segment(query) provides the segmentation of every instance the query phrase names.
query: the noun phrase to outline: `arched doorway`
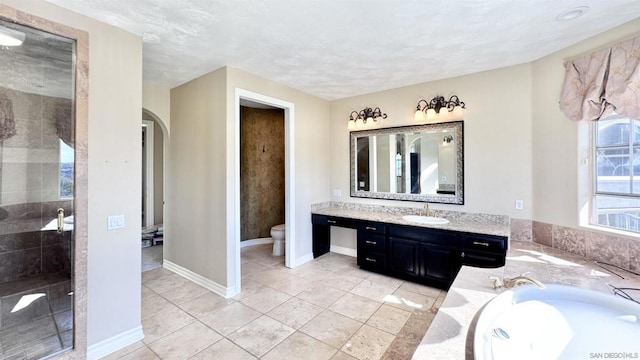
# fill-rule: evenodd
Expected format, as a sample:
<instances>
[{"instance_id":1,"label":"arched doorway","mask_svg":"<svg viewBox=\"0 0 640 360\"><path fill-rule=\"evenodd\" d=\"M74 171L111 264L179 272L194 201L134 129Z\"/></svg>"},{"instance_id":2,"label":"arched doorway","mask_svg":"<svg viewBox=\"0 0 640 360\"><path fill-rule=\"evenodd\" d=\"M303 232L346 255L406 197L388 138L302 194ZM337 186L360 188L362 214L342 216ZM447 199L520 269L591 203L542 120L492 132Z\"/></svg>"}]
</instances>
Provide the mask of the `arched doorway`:
<instances>
[{"instance_id":1,"label":"arched doorway","mask_svg":"<svg viewBox=\"0 0 640 360\"><path fill-rule=\"evenodd\" d=\"M141 210L142 224L141 235L142 257L142 272L162 266L164 241L168 239L164 238L164 225L166 220L165 201L166 157L165 157L168 140L168 133L164 122L152 112L143 108L142 113L141 133L142 157L142 189Z\"/></svg>"}]
</instances>

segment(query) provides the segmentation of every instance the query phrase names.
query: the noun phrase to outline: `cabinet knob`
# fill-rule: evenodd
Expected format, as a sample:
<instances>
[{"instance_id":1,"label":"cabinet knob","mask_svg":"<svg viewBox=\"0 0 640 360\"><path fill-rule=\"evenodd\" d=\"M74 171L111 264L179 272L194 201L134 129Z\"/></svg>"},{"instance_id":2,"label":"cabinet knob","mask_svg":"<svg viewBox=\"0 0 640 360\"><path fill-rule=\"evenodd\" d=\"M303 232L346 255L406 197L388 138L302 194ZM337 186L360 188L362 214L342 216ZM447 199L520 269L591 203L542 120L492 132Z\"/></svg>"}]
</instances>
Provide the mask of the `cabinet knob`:
<instances>
[{"instance_id":1,"label":"cabinet knob","mask_svg":"<svg viewBox=\"0 0 640 360\"><path fill-rule=\"evenodd\" d=\"M371 258L367 257L366 256L365 260L371 262L376 263L376 259Z\"/></svg>"},{"instance_id":2,"label":"cabinet knob","mask_svg":"<svg viewBox=\"0 0 640 360\"><path fill-rule=\"evenodd\" d=\"M369 226L365 227L366 230L370 230L374 231L378 230L374 227L370 227Z\"/></svg>"},{"instance_id":3,"label":"cabinet knob","mask_svg":"<svg viewBox=\"0 0 640 360\"><path fill-rule=\"evenodd\" d=\"M489 247L490 244L486 242L482 242L474 241L471 243L474 245L478 245L482 246Z\"/></svg>"},{"instance_id":4,"label":"cabinet knob","mask_svg":"<svg viewBox=\"0 0 640 360\"><path fill-rule=\"evenodd\" d=\"M330 224L336 224L336 221L332 220L328 220L326 221Z\"/></svg>"},{"instance_id":5,"label":"cabinet knob","mask_svg":"<svg viewBox=\"0 0 640 360\"><path fill-rule=\"evenodd\" d=\"M376 245L378 243L375 241L366 240L365 243L368 244Z\"/></svg>"},{"instance_id":6,"label":"cabinet knob","mask_svg":"<svg viewBox=\"0 0 640 360\"><path fill-rule=\"evenodd\" d=\"M462 253L461 251L461 257L464 258L465 256L464 250Z\"/></svg>"}]
</instances>

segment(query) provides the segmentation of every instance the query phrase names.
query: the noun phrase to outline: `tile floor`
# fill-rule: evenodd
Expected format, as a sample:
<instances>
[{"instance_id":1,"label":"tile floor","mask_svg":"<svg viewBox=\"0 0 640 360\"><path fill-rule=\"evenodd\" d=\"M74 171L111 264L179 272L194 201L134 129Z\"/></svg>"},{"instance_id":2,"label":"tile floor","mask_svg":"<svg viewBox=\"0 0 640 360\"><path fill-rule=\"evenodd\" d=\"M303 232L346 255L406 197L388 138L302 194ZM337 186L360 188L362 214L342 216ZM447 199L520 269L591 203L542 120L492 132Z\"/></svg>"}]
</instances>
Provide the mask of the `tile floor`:
<instances>
[{"instance_id":1,"label":"tile floor","mask_svg":"<svg viewBox=\"0 0 640 360\"><path fill-rule=\"evenodd\" d=\"M240 295L232 299L225 299L167 270L160 268L143 273L142 300L142 322L145 335L144 340L110 355L104 359L278 359L409 359L425 333L445 295L444 291L360 270L352 257L330 253L294 269L283 267L283 257L272 257L270 244L242 248L242 290Z\"/></svg>"},{"instance_id":2,"label":"tile floor","mask_svg":"<svg viewBox=\"0 0 640 360\"><path fill-rule=\"evenodd\" d=\"M163 252L163 244L158 245L150 246L142 248L142 261L141 265L142 269L142 273L162 266Z\"/></svg>"},{"instance_id":3,"label":"tile floor","mask_svg":"<svg viewBox=\"0 0 640 360\"><path fill-rule=\"evenodd\" d=\"M71 282L68 275L62 274L51 274L22 279L2 284L0 288L0 359L5 360L39 359L52 354L71 348L73 344L73 319L71 289Z\"/></svg>"}]
</instances>

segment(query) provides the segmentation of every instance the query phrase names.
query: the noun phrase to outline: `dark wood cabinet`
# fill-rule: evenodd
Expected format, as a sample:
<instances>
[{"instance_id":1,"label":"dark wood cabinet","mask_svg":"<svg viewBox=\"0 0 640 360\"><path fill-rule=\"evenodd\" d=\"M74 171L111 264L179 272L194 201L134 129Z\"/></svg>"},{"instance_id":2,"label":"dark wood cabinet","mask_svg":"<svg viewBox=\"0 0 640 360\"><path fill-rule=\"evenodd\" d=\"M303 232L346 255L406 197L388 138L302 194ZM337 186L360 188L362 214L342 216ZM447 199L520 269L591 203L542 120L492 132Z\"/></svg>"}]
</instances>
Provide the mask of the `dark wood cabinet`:
<instances>
[{"instance_id":1,"label":"dark wood cabinet","mask_svg":"<svg viewBox=\"0 0 640 360\"><path fill-rule=\"evenodd\" d=\"M315 258L330 250L330 226L339 226L357 229L357 263L361 268L445 289L449 288L462 265L481 267L499 267L504 265L507 248L507 237L436 229L419 226L412 226L312 214L313 253Z\"/></svg>"},{"instance_id":2,"label":"dark wood cabinet","mask_svg":"<svg viewBox=\"0 0 640 360\"><path fill-rule=\"evenodd\" d=\"M389 258L390 271L395 274L403 276L418 277L420 274L419 268L420 264L419 257L419 253L420 243L417 241L390 237L388 241L390 249Z\"/></svg>"},{"instance_id":3,"label":"dark wood cabinet","mask_svg":"<svg viewBox=\"0 0 640 360\"><path fill-rule=\"evenodd\" d=\"M427 278L450 284L457 274L461 266L460 255L460 251L455 247L437 245L426 243L422 243L420 246L420 256L422 263L420 275Z\"/></svg>"},{"instance_id":4,"label":"dark wood cabinet","mask_svg":"<svg viewBox=\"0 0 640 360\"><path fill-rule=\"evenodd\" d=\"M386 247L387 243L385 234L386 230L386 225L379 223L363 222L357 226L357 264L362 268L370 270L384 272L387 267L387 262Z\"/></svg>"}]
</instances>

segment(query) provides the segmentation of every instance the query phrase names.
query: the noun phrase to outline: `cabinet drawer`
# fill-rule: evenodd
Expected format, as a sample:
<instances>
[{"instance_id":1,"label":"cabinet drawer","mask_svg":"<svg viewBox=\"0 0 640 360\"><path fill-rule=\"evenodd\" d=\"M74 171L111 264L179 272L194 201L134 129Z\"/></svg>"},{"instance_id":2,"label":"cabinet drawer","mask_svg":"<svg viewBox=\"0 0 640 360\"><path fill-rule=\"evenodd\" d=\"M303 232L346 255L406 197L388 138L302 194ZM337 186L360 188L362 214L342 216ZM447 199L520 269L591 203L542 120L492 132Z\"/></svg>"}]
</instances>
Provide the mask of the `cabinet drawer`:
<instances>
[{"instance_id":1,"label":"cabinet drawer","mask_svg":"<svg viewBox=\"0 0 640 360\"><path fill-rule=\"evenodd\" d=\"M385 248L386 238L384 235L358 230L357 237L357 247L358 251L369 252L385 252Z\"/></svg>"},{"instance_id":2,"label":"cabinet drawer","mask_svg":"<svg viewBox=\"0 0 640 360\"><path fill-rule=\"evenodd\" d=\"M495 268L500 267L505 265L505 254L501 254L485 252L462 249L461 256L462 264L469 266L485 268Z\"/></svg>"},{"instance_id":3,"label":"cabinet drawer","mask_svg":"<svg viewBox=\"0 0 640 360\"><path fill-rule=\"evenodd\" d=\"M385 234L386 230L386 228L385 224L373 222L359 222L358 226L358 230L372 233L381 234Z\"/></svg>"},{"instance_id":4,"label":"cabinet drawer","mask_svg":"<svg viewBox=\"0 0 640 360\"><path fill-rule=\"evenodd\" d=\"M358 251L357 263L360 267L365 268L380 270L386 269L386 255L383 253L372 252Z\"/></svg>"},{"instance_id":5,"label":"cabinet drawer","mask_svg":"<svg viewBox=\"0 0 640 360\"><path fill-rule=\"evenodd\" d=\"M333 226L337 226L349 228L353 228L353 220L344 218L330 216L322 215L312 214L312 224L320 225Z\"/></svg>"},{"instance_id":6,"label":"cabinet drawer","mask_svg":"<svg viewBox=\"0 0 640 360\"><path fill-rule=\"evenodd\" d=\"M396 237L424 242L449 246L459 246L459 234L449 231L445 231L437 230L414 226L390 226L388 230L390 237Z\"/></svg>"},{"instance_id":7,"label":"cabinet drawer","mask_svg":"<svg viewBox=\"0 0 640 360\"><path fill-rule=\"evenodd\" d=\"M462 247L468 249L483 251L493 251L502 253L506 252L507 248L507 237L497 237L478 235L474 235L466 234L462 236Z\"/></svg>"}]
</instances>

